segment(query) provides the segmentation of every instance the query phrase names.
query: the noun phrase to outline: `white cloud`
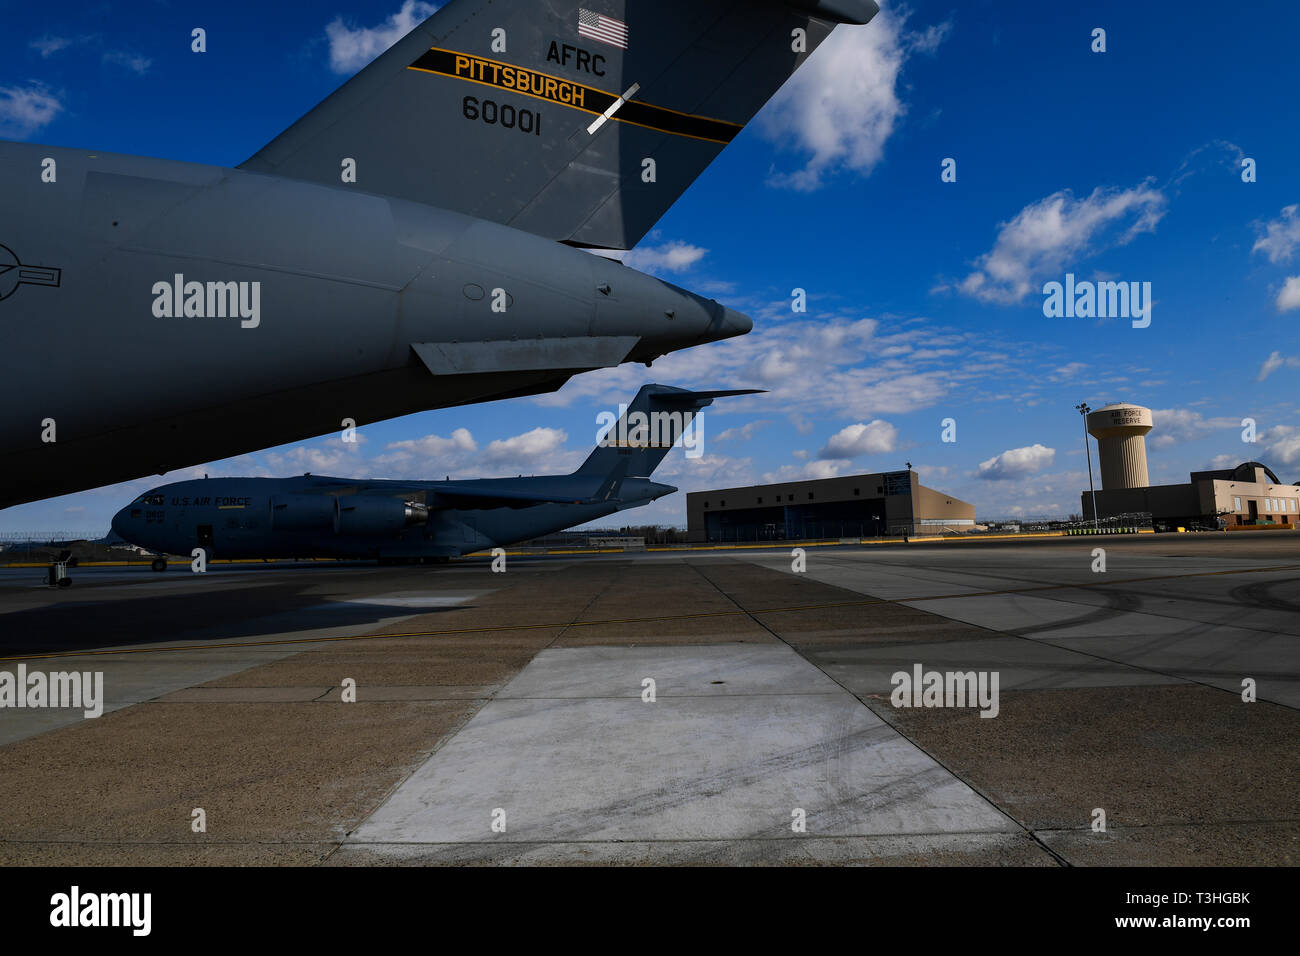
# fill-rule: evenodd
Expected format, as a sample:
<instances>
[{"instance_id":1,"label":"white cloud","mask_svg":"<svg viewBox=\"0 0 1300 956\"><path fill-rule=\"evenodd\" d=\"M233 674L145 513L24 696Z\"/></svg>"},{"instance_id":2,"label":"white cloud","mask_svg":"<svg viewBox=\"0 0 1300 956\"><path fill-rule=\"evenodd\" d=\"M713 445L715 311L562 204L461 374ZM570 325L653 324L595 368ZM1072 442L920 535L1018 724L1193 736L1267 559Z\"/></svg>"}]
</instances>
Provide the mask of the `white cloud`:
<instances>
[{"instance_id":1,"label":"white cloud","mask_svg":"<svg viewBox=\"0 0 1300 956\"><path fill-rule=\"evenodd\" d=\"M1149 438L1154 447L1162 448L1171 446L1183 441L1191 441L1204 438L1213 430L1241 427L1239 418L1221 417L1205 418L1200 412L1189 409L1152 409L1153 427Z\"/></svg>"},{"instance_id":2,"label":"white cloud","mask_svg":"<svg viewBox=\"0 0 1300 956\"><path fill-rule=\"evenodd\" d=\"M826 444L818 453L818 459L851 459L860 455L890 452L895 449L898 436L897 429L887 421L876 419L868 423L859 423L847 426L831 437Z\"/></svg>"},{"instance_id":3,"label":"white cloud","mask_svg":"<svg viewBox=\"0 0 1300 956\"><path fill-rule=\"evenodd\" d=\"M42 84L32 83L25 87L0 87L0 136L21 140L30 136L47 126L63 108L62 102Z\"/></svg>"},{"instance_id":4,"label":"white cloud","mask_svg":"<svg viewBox=\"0 0 1300 956\"><path fill-rule=\"evenodd\" d=\"M129 71L143 76L152 64L152 60L146 57L117 50L110 50L102 54L102 61L106 64L120 66Z\"/></svg>"},{"instance_id":5,"label":"white cloud","mask_svg":"<svg viewBox=\"0 0 1300 956\"><path fill-rule=\"evenodd\" d=\"M473 452L477 450L477 444L469 430L462 427L454 430L449 438L436 435L428 435L423 438L396 442L387 444L385 449L411 452L419 455L436 456L461 451Z\"/></svg>"},{"instance_id":6,"label":"white cloud","mask_svg":"<svg viewBox=\"0 0 1300 956\"><path fill-rule=\"evenodd\" d=\"M1083 371L1090 366L1086 363L1074 361L1055 368L1049 375L1052 381L1057 382L1062 382L1077 377L1079 373Z\"/></svg>"},{"instance_id":7,"label":"white cloud","mask_svg":"<svg viewBox=\"0 0 1300 956\"><path fill-rule=\"evenodd\" d=\"M652 274L666 271L675 273L688 270L704 256L708 250L679 240L675 240L658 246L637 247L625 253L622 260L625 265Z\"/></svg>"},{"instance_id":8,"label":"white cloud","mask_svg":"<svg viewBox=\"0 0 1300 956\"><path fill-rule=\"evenodd\" d=\"M324 444L295 446L284 451L266 453L265 459L273 473L280 475L310 473L320 475L339 475L351 477L359 465L358 443L346 443L335 440ZM222 476L222 467L196 467L196 473L189 476L195 478L202 477L204 473L214 477ZM236 470L226 475L248 475L247 470Z\"/></svg>"},{"instance_id":9,"label":"white cloud","mask_svg":"<svg viewBox=\"0 0 1300 956\"><path fill-rule=\"evenodd\" d=\"M775 471L764 473L762 477L762 483L777 483L836 477L847 472L851 464L849 460L813 460L801 465L784 465Z\"/></svg>"},{"instance_id":10,"label":"white cloud","mask_svg":"<svg viewBox=\"0 0 1300 956\"><path fill-rule=\"evenodd\" d=\"M711 438L713 442L741 441L748 441L752 439L756 432L770 424L770 420L764 419L759 419L740 426L726 429Z\"/></svg>"},{"instance_id":11,"label":"white cloud","mask_svg":"<svg viewBox=\"0 0 1300 956\"><path fill-rule=\"evenodd\" d=\"M558 429L546 427L538 427L524 433L505 439L490 442L483 456L484 462L490 465L499 465L507 463L518 465L535 465L543 463L549 459L552 454L562 447L567 438L567 433Z\"/></svg>"},{"instance_id":12,"label":"white cloud","mask_svg":"<svg viewBox=\"0 0 1300 956\"><path fill-rule=\"evenodd\" d=\"M1276 298L1275 305L1279 312L1300 308L1300 276L1286 278L1283 287Z\"/></svg>"},{"instance_id":13,"label":"white cloud","mask_svg":"<svg viewBox=\"0 0 1300 956\"><path fill-rule=\"evenodd\" d=\"M1293 465L1300 464L1300 427L1283 425L1268 429L1258 437L1264 449L1264 456L1257 456L1255 460L1261 460L1265 464L1274 465L1279 462L1285 465Z\"/></svg>"},{"instance_id":14,"label":"white cloud","mask_svg":"<svg viewBox=\"0 0 1300 956\"><path fill-rule=\"evenodd\" d=\"M1221 454L1213 457L1201 470L1221 470L1235 467L1243 461L1241 455Z\"/></svg>"},{"instance_id":15,"label":"white cloud","mask_svg":"<svg viewBox=\"0 0 1300 956\"><path fill-rule=\"evenodd\" d=\"M48 35L29 42L29 47L39 51L42 58L46 59L58 52L70 46L79 40L68 37L59 37Z\"/></svg>"},{"instance_id":16,"label":"white cloud","mask_svg":"<svg viewBox=\"0 0 1300 956\"><path fill-rule=\"evenodd\" d=\"M340 16L326 26L325 31L329 40L331 69L340 74L346 74L358 71L402 38L436 11L439 5L418 0L404 0L399 11L377 26L368 28L349 27Z\"/></svg>"},{"instance_id":17,"label":"white cloud","mask_svg":"<svg viewBox=\"0 0 1300 956\"><path fill-rule=\"evenodd\" d=\"M1283 208L1278 219L1256 224L1263 227L1262 233L1253 246L1251 252L1263 252L1272 264L1276 264L1290 259L1300 240L1300 216L1297 215L1300 205L1293 204Z\"/></svg>"},{"instance_id":18,"label":"white cloud","mask_svg":"<svg viewBox=\"0 0 1300 956\"><path fill-rule=\"evenodd\" d=\"M917 472L920 482L932 488L939 482L946 482L954 472L954 468L950 466L943 466L919 464L914 464L912 470Z\"/></svg>"},{"instance_id":19,"label":"white cloud","mask_svg":"<svg viewBox=\"0 0 1300 956\"><path fill-rule=\"evenodd\" d=\"M731 458L709 452L698 458L688 459L679 450L670 451L652 477L656 481L674 485L684 492L751 485L758 480L752 469L752 458ZM683 515L685 505L684 496L676 502Z\"/></svg>"},{"instance_id":20,"label":"white cloud","mask_svg":"<svg viewBox=\"0 0 1300 956\"><path fill-rule=\"evenodd\" d=\"M1109 247L1126 244L1143 232L1152 232L1165 212L1166 197L1147 182L1126 190L1097 188L1085 199L1076 200L1070 190L1062 190L1026 206L1012 220L1001 224L993 249L975 261L976 269L959 284L960 291L986 302L1015 303L1041 290L1042 280L1078 268L1074 264Z\"/></svg>"},{"instance_id":21,"label":"white cloud","mask_svg":"<svg viewBox=\"0 0 1300 956\"><path fill-rule=\"evenodd\" d=\"M1024 363L984 334L935 326L925 319L885 320L838 317L822 320L802 317L761 320L748 335L672 353L654 361L654 379L690 388L765 388L769 393L721 400L710 409L708 415L783 416L802 434L811 434L826 417L861 422L901 415L933 406L956 391L974 390L978 401L989 401ZM532 399L541 406L566 406L586 398L604 407L623 401L645 383L646 372L643 366L627 364L577 375L560 390ZM741 302L731 302L754 316L758 313ZM945 354L951 346L959 349L956 357Z\"/></svg>"},{"instance_id":22,"label":"white cloud","mask_svg":"<svg viewBox=\"0 0 1300 956\"><path fill-rule=\"evenodd\" d=\"M456 479L483 477L512 477L516 474L530 475L568 473L585 457L591 449L569 451L564 449L567 433L557 428L539 427L518 435L491 441L482 450L469 430L461 426L448 436L432 435L387 444L383 453L365 462L373 476L408 478L441 479L447 476ZM591 437L594 445L595 428Z\"/></svg>"},{"instance_id":23,"label":"white cloud","mask_svg":"<svg viewBox=\"0 0 1300 956\"><path fill-rule=\"evenodd\" d=\"M910 54L934 52L950 30L947 23L917 33L905 31L905 16L882 11L867 26L839 25L756 116L757 126L765 137L778 144L812 154L802 169L787 173L773 173L770 183L806 191L820 188L825 175L843 168L867 176L883 157L883 147L906 110L896 91L901 71Z\"/></svg>"},{"instance_id":24,"label":"white cloud","mask_svg":"<svg viewBox=\"0 0 1300 956\"><path fill-rule=\"evenodd\" d=\"M1280 352L1274 350L1261 366L1256 380L1262 382L1275 371L1284 367L1291 368L1300 368L1300 356L1282 356Z\"/></svg>"},{"instance_id":25,"label":"white cloud","mask_svg":"<svg viewBox=\"0 0 1300 956\"><path fill-rule=\"evenodd\" d=\"M1054 460L1055 450L1036 443L1034 445L1008 450L981 463L978 470L978 477L990 480L1002 480L1016 478L1035 473L1051 465Z\"/></svg>"}]
</instances>

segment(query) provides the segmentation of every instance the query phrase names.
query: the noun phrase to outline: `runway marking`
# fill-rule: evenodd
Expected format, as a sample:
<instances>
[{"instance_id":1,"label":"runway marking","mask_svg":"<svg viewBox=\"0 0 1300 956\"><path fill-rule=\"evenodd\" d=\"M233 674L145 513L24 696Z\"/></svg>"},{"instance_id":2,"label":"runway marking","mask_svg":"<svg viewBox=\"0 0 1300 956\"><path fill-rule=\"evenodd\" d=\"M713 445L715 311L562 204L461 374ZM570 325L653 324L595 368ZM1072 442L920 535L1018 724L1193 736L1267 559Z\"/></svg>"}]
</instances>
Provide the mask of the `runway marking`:
<instances>
[{"instance_id":1,"label":"runway marking","mask_svg":"<svg viewBox=\"0 0 1300 956\"><path fill-rule=\"evenodd\" d=\"M576 627L589 627L638 623L656 623L733 616L742 616L882 605L1009 595L1054 590L1082 590L1153 581L1180 580L1186 578L1300 570L1300 564L1256 568L1247 568L1130 578L1082 584L1049 584L1020 588L886 599L879 598L745 610L738 609L710 612L590 621L556 622L455 628L387 634L368 634L344 636L291 638L279 640L192 645L179 645L67 651L0 657L0 663L68 657L85 657L251 647L439 636Z\"/></svg>"}]
</instances>

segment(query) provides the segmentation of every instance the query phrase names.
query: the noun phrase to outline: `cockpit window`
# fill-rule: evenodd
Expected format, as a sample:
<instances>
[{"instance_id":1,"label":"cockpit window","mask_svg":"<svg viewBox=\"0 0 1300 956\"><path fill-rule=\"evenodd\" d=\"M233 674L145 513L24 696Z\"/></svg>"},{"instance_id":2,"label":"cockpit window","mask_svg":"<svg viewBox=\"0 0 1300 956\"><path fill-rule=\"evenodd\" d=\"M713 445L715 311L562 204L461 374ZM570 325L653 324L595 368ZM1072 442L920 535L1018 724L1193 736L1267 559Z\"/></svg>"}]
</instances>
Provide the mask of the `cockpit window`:
<instances>
[{"instance_id":1,"label":"cockpit window","mask_svg":"<svg viewBox=\"0 0 1300 956\"><path fill-rule=\"evenodd\" d=\"M164 502L164 496L160 493L149 493L140 498L136 503L148 506L162 506Z\"/></svg>"}]
</instances>

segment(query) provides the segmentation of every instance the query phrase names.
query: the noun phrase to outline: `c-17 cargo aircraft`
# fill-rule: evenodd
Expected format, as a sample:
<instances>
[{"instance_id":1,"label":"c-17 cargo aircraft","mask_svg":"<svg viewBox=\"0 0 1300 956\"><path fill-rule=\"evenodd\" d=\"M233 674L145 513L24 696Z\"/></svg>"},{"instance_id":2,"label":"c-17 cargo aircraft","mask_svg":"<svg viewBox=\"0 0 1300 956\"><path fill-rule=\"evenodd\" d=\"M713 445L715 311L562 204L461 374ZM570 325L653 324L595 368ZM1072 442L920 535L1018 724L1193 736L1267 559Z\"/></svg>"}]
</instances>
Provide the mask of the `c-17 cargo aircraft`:
<instances>
[{"instance_id":1,"label":"c-17 cargo aircraft","mask_svg":"<svg viewBox=\"0 0 1300 956\"><path fill-rule=\"evenodd\" d=\"M750 331L748 316L582 249L630 249L839 23L867 23L878 10L873 0L452 0L236 169L55 147L0 142L0 379L18 400L0 406L0 507L167 471L418 411L553 391L578 372L636 362Z\"/></svg>"},{"instance_id":2,"label":"c-17 cargo aircraft","mask_svg":"<svg viewBox=\"0 0 1300 956\"><path fill-rule=\"evenodd\" d=\"M206 478L173 483L148 491L113 517L112 530L132 544L166 554L188 554L201 547L208 558L316 558L378 559L382 562L440 560L533 538L648 503L678 489L649 480L652 473L699 412L719 397L754 393L759 390L692 391L656 384L644 385L582 465L570 475L451 481L358 480L307 475L290 478ZM165 570L165 559L155 559L154 570Z\"/></svg>"}]
</instances>

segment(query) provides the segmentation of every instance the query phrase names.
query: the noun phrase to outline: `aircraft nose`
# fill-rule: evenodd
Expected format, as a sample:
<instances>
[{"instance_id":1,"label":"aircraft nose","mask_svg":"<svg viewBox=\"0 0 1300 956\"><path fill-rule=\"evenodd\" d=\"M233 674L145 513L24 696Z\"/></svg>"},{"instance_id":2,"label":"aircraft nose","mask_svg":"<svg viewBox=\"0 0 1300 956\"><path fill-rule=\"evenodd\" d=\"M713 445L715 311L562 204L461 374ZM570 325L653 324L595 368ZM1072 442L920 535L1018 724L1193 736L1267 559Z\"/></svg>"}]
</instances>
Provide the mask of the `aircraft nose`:
<instances>
[{"instance_id":1,"label":"aircraft nose","mask_svg":"<svg viewBox=\"0 0 1300 956\"><path fill-rule=\"evenodd\" d=\"M112 530L119 536L125 538L128 527L128 509L124 508L116 513L112 519L111 524Z\"/></svg>"},{"instance_id":2,"label":"aircraft nose","mask_svg":"<svg viewBox=\"0 0 1300 956\"><path fill-rule=\"evenodd\" d=\"M746 334L753 329L753 321L749 316L736 310L723 307L723 313L722 328L726 337L729 337Z\"/></svg>"},{"instance_id":3,"label":"aircraft nose","mask_svg":"<svg viewBox=\"0 0 1300 956\"><path fill-rule=\"evenodd\" d=\"M712 302L713 317L704 337L706 341L713 341L745 334L751 331L754 323L750 317L736 310L731 309L716 302Z\"/></svg>"}]
</instances>

